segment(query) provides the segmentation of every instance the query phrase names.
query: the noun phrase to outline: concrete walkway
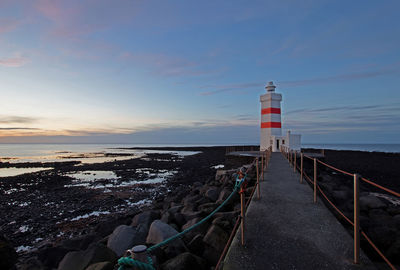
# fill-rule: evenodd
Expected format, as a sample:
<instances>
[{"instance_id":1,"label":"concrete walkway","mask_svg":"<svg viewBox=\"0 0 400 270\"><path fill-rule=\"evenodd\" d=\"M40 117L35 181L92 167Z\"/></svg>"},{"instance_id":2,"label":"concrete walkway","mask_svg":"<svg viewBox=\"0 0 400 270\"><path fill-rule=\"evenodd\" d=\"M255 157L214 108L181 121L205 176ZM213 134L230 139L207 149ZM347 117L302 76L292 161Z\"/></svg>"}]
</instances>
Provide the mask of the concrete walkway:
<instances>
[{"instance_id":1,"label":"concrete walkway","mask_svg":"<svg viewBox=\"0 0 400 270\"><path fill-rule=\"evenodd\" d=\"M367 257L362 252L360 265L352 265L353 253L353 240L343 227L322 203L320 197L317 203L313 203L313 193L311 188L307 183L299 184L299 173L294 173L292 168L280 153L272 153L268 170L264 174L264 179L261 183L261 199L257 199L255 194L246 214L246 222L245 247L240 246L240 229L238 230L229 250L222 268L226 270L237 269L305 269L310 270L327 269L375 269Z\"/></svg>"}]
</instances>

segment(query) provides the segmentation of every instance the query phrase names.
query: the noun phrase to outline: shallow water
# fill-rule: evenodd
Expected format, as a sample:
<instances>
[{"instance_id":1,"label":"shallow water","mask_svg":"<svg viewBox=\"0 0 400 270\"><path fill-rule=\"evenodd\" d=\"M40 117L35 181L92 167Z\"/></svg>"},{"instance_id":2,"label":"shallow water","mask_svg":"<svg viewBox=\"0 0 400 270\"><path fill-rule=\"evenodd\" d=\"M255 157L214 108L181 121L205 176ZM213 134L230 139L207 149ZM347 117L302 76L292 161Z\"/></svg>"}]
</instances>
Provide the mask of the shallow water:
<instances>
[{"instance_id":1,"label":"shallow water","mask_svg":"<svg viewBox=\"0 0 400 270\"><path fill-rule=\"evenodd\" d=\"M0 168L0 177L6 177L15 176L27 173L31 173L35 172L48 170L52 170L53 168L38 167L34 168L21 168L12 167L8 168Z\"/></svg>"}]
</instances>

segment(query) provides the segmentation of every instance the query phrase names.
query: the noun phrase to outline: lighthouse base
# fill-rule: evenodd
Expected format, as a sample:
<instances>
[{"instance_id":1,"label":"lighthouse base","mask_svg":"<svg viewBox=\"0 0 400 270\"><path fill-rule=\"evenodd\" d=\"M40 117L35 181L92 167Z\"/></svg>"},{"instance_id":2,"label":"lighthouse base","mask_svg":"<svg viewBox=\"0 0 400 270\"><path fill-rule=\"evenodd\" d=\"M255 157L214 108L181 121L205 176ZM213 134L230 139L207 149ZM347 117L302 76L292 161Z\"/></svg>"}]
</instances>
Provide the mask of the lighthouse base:
<instances>
[{"instance_id":1,"label":"lighthouse base","mask_svg":"<svg viewBox=\"0 0 400 270\"><path fill-rule=\"evenodd\" d=\"M273 152L278 152L280 151L282 147L288 148L292 150L301 150L301 135L297 134L291 134L289 130L286 135L287 136L276 136L272 135L267 137L263 142L262 140L260 147L260 151L264 151L271 147Z\"/></svg>"}]
</instances>

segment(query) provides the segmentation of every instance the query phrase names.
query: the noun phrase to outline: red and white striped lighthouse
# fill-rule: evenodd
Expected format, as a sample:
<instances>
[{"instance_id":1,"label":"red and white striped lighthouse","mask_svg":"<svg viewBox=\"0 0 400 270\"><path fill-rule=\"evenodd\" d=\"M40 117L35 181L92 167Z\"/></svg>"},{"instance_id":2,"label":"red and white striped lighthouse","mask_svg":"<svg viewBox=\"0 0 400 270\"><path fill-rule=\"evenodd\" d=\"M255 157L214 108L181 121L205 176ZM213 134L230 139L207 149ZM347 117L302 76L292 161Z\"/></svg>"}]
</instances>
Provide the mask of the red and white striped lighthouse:
<instances>
[{"instance_id":1,"label":"red and white striped lighthouse","mask_svg":"<svg viewBox=\"0 0 400 270\"><path fill-rule=\"evenodd\" d=\"M260 148L261 151L268 149L271 145L273 147L273 151L280 148L279 141L275 142L275 137L279 137L283 135L282 134L281 127L282 127L281 120L281 107L282 95L275 92L275 87L271 80L266 87L267 93L260 96L261 108L261 125Z\"/></svg>"}]
</instances>

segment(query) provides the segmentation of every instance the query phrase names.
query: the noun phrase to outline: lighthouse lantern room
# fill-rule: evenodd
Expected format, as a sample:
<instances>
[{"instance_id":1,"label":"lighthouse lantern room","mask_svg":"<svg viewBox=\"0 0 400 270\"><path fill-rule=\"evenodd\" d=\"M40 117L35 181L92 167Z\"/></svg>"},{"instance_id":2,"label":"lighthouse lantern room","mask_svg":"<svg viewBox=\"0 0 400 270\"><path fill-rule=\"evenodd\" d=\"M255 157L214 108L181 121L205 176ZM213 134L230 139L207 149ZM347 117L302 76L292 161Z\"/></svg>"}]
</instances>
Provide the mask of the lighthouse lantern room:
<instances>
[{"instance_id":1,"label":"lighthouse lantern room","mask_svg":"<svg viewBox=\"0 0 400 270\"><path fill-rule=\"evenodd\" d=\"M282 95L275 92L276 85L274 86L273 82L269 82L266 87L267 93L260 96L261 108L261 123L260 146L260 150L263 151L271 147L274 152L280 151L280 148L283 146L293 150L301 150L301 135L295 134L291 134L291 132L287 130L286 136L282 136L281 108Z\"/></svg>"}]
</instances>

